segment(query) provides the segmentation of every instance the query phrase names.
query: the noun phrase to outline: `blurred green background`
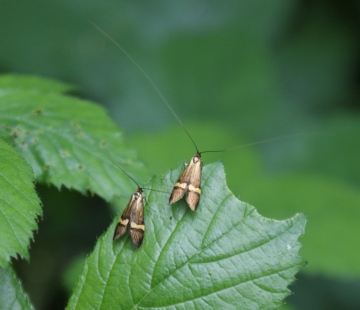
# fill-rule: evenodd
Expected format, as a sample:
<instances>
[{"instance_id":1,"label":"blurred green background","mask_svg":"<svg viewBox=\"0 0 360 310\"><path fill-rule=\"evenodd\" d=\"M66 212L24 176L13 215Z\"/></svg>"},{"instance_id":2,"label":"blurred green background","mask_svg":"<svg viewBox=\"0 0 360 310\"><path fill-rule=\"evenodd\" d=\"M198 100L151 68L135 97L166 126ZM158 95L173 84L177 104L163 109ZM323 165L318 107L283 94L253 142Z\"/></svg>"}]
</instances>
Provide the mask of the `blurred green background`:
<instances>
[{"instance_id":1,"label":"blurred green background","mask_svg":"<svg viewBox=\"0 0 360 310\"><path fill-rule=\"evenodd\" d=\"M188 161L196 150L148 82L123 53L90 24L89 20L98 24L128 51L151 77L180 116L201 150L221 149L287 135L295 136L230 152L203 154L204 164L218 160L224 161L230 189L242 200L254 205L263 216L284 219L298 212L306 212L308 220L301 253L308 264L291 288L294 294L287 299L286 309L360 309L360 190L360 2L335 0L213 1L44 1L1 1L0 18L0 72L30 74L59 79L79 86L78 95L95 101L105 106L113 118L126 133L126 140L148 167L149 175L162 174L182 161ZM106 203L95 197L84 197L74 192L62 191L38 185L38 192L44 204L44 215L30 252L31 262L14 261L17 271L37 309L61 309L65 306L84 257L92 250L98 236L106 230L115 214Z\"/></svg>"}]
</instances>

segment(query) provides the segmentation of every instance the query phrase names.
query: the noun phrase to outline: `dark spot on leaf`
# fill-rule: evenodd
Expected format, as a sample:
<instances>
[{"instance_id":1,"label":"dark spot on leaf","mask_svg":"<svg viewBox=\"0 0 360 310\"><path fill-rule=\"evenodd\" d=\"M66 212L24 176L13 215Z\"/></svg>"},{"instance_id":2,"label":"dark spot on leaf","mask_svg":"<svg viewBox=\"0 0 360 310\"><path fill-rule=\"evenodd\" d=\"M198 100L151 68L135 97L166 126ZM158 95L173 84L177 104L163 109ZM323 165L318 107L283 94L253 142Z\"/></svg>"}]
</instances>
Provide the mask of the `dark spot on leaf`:
<instances>
[{"instance_id":1,"label":"dark spot on leaf","mask_svg":"<svg viewBox=\"0 0 360 310\"><path fill-rule=\"evenodd\" d=\"M78 165L78 170L83 170L85 168L81 165Z\"/></svg>"},{"instance_id":2,"label":"dark spot on leaf","mask_svg":"<svg viewBox=\"0 0 360 310\"><path fill-rule=\"evenodd\" d=\"M170 216L170 220L172 220L172 218L174 217Z\"/></svg>"},{"instance_id":3,"label":"dark spot on leaf","mask_svg":"<svg viewBox=\"0 0 360 310\"><path fill-rule=\"evenodd\" d=\"M44 167L45 171L46 170L50 169L51 165L50 164L46 164Z\"/></svg>"},{"instance_id":4,"label":"dark spot on leaf","mask_svg":"<svg viewBox=\"0 0 360 310\"><path fill-rule=\"evenodd\" d=\"M61 157L65 158L68 157L69 157L69 153L65 151L61 151L60 153Z\"/></svg>"},{"instance_id":5,"label":"dark spot on leaf","mask_svg":"<svg viewBox=\"0 0 360 310\"><path fill-rule=\"evenodd\" d=\"M80 124L74 121L70 123L78 130L81 130L81 128Z\"/></svg>"},{"instance_id":6,"label":"dark spot on leaf","mask_svg":"<svg viewBox=\"0 0 360 310\"><path fill-rule=\"evenodd\" d=\"M41 109L35 109L37 110L33 111L34 114L39 115L43 113L43 110Z\"/></svg>"},{"instance_id":7,"label":"dark spot on leaf","mask_svg":"<svg viewBox=\"0 0 360 310\"><path fill-rule=\"evenodd\" d=\"M11 133L10 131L10 135L16 139L17 138L23 134L22 131L22 129L21 128L17 126L17 127L12 128Z\"/></svg>"},{"instance_id":8,"label":"dark spot on leaf","mask_svg":"<svg viewBox=\"0 0 360 310\"><path fill-rule=\"evenodd\" d=\"M100 142L100 147L102 148L106 146L107 145L107 141L103 140Z\"/></svg>"}]
</instances>

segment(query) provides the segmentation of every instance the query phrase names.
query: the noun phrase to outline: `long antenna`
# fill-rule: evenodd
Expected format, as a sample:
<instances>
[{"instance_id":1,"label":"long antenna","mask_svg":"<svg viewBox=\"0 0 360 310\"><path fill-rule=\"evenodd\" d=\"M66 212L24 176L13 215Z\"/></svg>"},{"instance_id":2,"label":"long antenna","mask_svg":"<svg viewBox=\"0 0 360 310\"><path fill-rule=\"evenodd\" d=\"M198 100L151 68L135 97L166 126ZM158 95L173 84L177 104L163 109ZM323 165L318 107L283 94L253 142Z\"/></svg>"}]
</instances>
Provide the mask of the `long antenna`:
<instances>
[{"instance_id":1,"label":"long antenna","mask_svg":"<svg viewBox=\"0 0 360 310\"><path fill-rule=\"evenodd\" d=\"M144 190L149 190L162 193L166 193L169 194L168 192L157 190L149 188L141 187L139 185L127 172L118 165L111 159L112 163L118 168L126 175L136 184L139 189Z\"/></svg>"},{"instance_id":2,"label":"long antenna","mask_svg":"<svg viewBox=\"0 0 360 310\"><path fill-rule=\"evenodd\" d=\"M290 135L285 135L276 137L251 143L237 146L235 147L230 148L221 150L210 150L201 152L201 154L205 153L216 152L223 152L227 151L232 150L243 148L256 145L262 144L274 141L286 138L292 138L290 137L301 136L305 134L292 134Z\"/></svg>"},{"instance_id":3,"label":"long antenna","mask_svg":"<svg viewBox=\"0 0 360 310\"><path fill-rule=\"evenodd\" d=\"M297 134L281 136L252 143L247 144L238 146L231 148L220 150L211 150L199 152L198 148L194 140L191 136L179 117L178 116L165 97L159 89L155 83L149 76L146 72L128 52L114 39L104 30L97 24L93 21L89 19L89 23L110 41L128 58L147 80L161 99L169 110L171 112L183 129L196 149L196 153L200 155L204 153L217 152L223 152L242 148L255 145L266 143L282 139L287 138L304 135L305 134ZM123 172L127 175L138 185L132 177L126 173L123 169L119 167Z\"/></svg>"},{"instance_id":4,"label":"long antenna","mask_svg":"<svg viewBox=\"0 0 360 310\"><path fill-rule=\"evenodd\" d=\"M197 152L198 154L199 152L197 146L195 142L176 113L160 90L159 89L155 83L149 76L146 72L129 53L114 39L98 25L94 22L90 20L89 23L108 39L120 50L122 51L125 56L129 59L142 74L148 81L162 100L173 115L179 123L193 144Z\"/></svg>"},{"instance_id":5,"label":"long antenna","mask_svg":"<svg viewBox=\"0 0 360 310\"><path fill-rule=\"evenodd\" d=\"M118 165L111 159L112 163L118 168L133 181L138 187L138 188L142 189L136 181L123 169Z\"/></svg>"}]
</instances>

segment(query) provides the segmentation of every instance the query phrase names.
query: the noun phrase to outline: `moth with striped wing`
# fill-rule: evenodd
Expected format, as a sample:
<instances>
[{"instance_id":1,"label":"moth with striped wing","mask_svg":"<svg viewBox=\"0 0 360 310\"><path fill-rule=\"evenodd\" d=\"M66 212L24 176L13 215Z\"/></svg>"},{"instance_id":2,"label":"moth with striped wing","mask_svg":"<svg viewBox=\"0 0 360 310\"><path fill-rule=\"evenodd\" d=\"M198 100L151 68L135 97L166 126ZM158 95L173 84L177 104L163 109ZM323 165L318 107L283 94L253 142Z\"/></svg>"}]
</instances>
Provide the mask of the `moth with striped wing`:
<instances>
[{"instance_id":1,"label":"moth with striped wing","mask_svg":"<svg viewBox=\"0 0 360 310\"><path fill-rule=\"evenodd\" d=\"M186 194L186 201L192 211L195 211L198 205L200 199L201 189L201 182L202 162L200 158L201 154L197 152L196 155L191 158L190 162L186 165L184 170L180 177L176 183L169 199L170 204L174 203L178 201Z\"/></svg>"},{"instance_id":2,"label":"moth with striped wing","mask_svg":"<svg viewBox=\"0 0 360 310\"><path fill-rule=\"evenodd\" d=\"M137 248L141 245L144 237L145 228L144 221L144 207L143 200L144 198L142 194L143 190L142 188L138 187L137 191L131 196L130 200L121 216L115 229L113 240L117 240L126 233L128 226L130 226L130 234L131 240L133 245Z\"/></svg>"},{"instance_id":3,"label":"moth with striped wing","mask_svg":"<svg viewBox=\"0 0 360 310\"><path fill-rule=\"evenodd\" d=\"M113 162L114 165L118 168L132 180L138 187L135 193L131 197L129 201L118 222L114 232L113 241L118 239L123 236L126 232L128 227L130 227L129 230L132 243L136 248L140 247L143 241L145 231L144 214L144 205L143 201L145 198L143 195L143 191L144 189L153 191L157 192L168 193L161 191L157 190L148 188L140 187L138 183L126 172L123 169Z\"/></svg>"}]
</instances>

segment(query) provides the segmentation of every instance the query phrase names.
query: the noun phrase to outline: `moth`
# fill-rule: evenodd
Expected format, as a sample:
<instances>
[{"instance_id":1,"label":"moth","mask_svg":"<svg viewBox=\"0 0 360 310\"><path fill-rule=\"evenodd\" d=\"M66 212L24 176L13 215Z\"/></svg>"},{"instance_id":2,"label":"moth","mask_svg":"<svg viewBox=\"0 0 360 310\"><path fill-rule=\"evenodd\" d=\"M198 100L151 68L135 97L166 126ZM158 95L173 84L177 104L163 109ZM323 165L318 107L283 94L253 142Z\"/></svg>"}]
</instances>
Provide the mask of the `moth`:
<instances>
[{"instance_id":1,"label":"moth","mask_svg":"<svg viewBox=\"0 0 360 310\"><path fill-rule=\"evenodd\" d=\"M184 170L177 182L175 184L169 199L169 203L172 204L178 201L186 194L186 201L192 211L195 211L198 205L200 200L201 190L201 176L202 168L201 153L197 152L191 159L188 165L186 165Z\"/></svg>"},{"instance_id":2,"label":"moth","mask_svg":"<svg viewBox=\"0 0 360 310\"><path fill-rule=\"evenodd\" d=\"M144 216L143 192L142 188L138 187L137 191L131 196L130 200L121 216L115 229L113 240L117 240L126 233L128 226L130 226L130 234L131 240L133 245L137 248L142 244L144 236L145 231Z\"/></svg>"},{"instance_id":3,"label":"moth","mask_svg":"<svg viewBox=\"0 0 360 310\"><path fill-rule=\"evenodd\" d=\"M131 195L130 201L129 201L118 222L114 232L113 241L117 240L124 235L130 226L129 230L132 243L136 248L140 247L143 241L145 231L144 214L144 205L143 201L145 198L143 195L143 190L145 189L154 191L159 192L163 192L158 190L148 188L144 188L140 187L136 181L127 173L120 167L114 163L117 167L131 179L138 187L135 193Z\"/></svg>"}]
</instances>

